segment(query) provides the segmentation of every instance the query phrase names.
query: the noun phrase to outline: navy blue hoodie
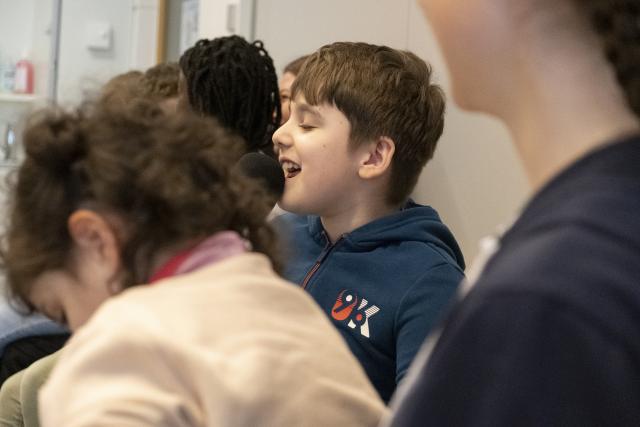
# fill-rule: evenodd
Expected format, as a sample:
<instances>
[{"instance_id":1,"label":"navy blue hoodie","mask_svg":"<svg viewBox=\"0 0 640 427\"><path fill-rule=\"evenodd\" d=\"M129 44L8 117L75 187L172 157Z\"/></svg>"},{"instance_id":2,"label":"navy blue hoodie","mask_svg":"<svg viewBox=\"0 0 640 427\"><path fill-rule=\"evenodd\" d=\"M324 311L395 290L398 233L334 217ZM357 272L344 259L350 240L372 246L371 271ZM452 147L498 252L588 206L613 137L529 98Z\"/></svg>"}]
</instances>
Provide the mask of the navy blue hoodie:
<instances>
[{"instance_id":1,"label":"navy blue hoodie","mask_svg":"<svg viewBox=\"0 0 640 427\"><path fill-rule=\"evenodd\" d=\"M387 402L405 373L424 339L454 295L458 285L463 277L464 263L462 254L452 234L442 222L434 209L409 202L403 210L362 226L343 236L333 244L329 242L319 217L285 214L274 221L275 226L285 238L288 247L284 277L304 287L320 305L340 331L383 399Z\"/></svg>"}]
</instances>

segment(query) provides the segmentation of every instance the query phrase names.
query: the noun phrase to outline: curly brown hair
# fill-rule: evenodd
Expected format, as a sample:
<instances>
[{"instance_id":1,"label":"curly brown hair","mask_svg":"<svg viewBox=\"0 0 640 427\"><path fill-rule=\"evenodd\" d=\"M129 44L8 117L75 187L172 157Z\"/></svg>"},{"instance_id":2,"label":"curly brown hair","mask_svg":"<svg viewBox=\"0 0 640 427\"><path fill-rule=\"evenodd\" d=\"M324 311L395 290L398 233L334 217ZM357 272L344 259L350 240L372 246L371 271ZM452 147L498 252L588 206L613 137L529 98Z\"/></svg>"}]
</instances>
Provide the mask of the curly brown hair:
<instances>
[{"instance_id":1,"label":"curly brown hair","mask_svg":"<svg viewBox=\"0 0 640 427\"><path fill-rule=\"evenodd\" d=\"M271 207L264 191L256 182L244 177L232 168L243 153L239 139L213 120L186 113L166 114L152 102L141 101L127 109L114 109L99 105L86 106L74 112L49 109L32 116L24 133L25 160L17 172L10 193L10 222L2 243L0 255L12 296L30 307L27 296L32 281L44 271L65 267L73 244L66 224L69 217L78 207L89 206L117 214L127 227L127 238L120 242L121 257L125 272L125 287L147 281L154 256L164 249L195 239L203 239L220 230L234 230L249 240L254 250L270 256L275 265L275 234L265 221Z\"/></svg>"},{"instance_id":2,"label":"curly brown hair","mask_svg":"<svg viewBox=\"0 0 640 427\"><path fill-rule=\"evenodd\" d=\"M105 83L100 92L98 100L103 103L114 107L118 106L125 107L136 99L142 98L144 94L141 88L141 83L144 75L141 71L135 70L131 70L113 77Z\"/></svg>"},{"instance_id":3,"label":"curly brown hair","mask_svg":"<svg viewBox=\"0 0 640 427\"><path fill-rule=\"evenodd\" d=\"M385 198L391 206L403 203L415 186L425 164L431 159L444 128L445 97L441 88L433 83L431 67L413 53L365 43L337 42L322 47L304 61L291 89L292 100L301 93L312 106L327 103L335 105L347 118L351 126L350 142L353 147L382 136L390 137L395 143L395 153L392 160L390 184Z\"/></svg>"},{"instance_id":4,"label":"curly brown hair","mask_svg":"<svg viewBox=\"0 0 640 427\"><path fill-rule=\"evenodd\" d=\"M143 75L140 83L143 96L153 99L162 100L179 96L178 85L179 87L180 69L178 63L173 62L158 64L146 70Z\"/></svg>"}]
</instances>

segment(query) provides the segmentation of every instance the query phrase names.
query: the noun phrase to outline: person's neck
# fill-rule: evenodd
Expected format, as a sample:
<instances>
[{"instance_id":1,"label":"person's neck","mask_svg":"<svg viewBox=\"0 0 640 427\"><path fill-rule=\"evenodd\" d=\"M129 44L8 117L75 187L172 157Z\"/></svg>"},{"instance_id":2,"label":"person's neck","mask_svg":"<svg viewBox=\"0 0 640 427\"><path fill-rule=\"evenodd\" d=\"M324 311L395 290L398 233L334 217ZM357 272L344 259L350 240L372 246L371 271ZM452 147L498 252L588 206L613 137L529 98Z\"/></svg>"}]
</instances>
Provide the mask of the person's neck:
<instances>
[{"instance_id":1,"label":"person's neck","mask_svg":"<svg viewBox=\"0 0 640 427\"><path fill-rule=\"evenodd\" d=\"M401 206L394 206L387 204L383 198L370 198L364 202L357 202L347 205L328 214L321 215L321 221L325 231L331 243L334 243L344 235L352 231L357 228L383 217L391 214L399 210Z\"/></svg>"},{"instance_id":2,"label":"person's neck","mask_svg":"<svg viewBox=\"0 0 640 427\"><path fill-rule=\"evenodd\" d=\"M527 174L534 189L538 189L559 172L580 157L599 146L639 130L638 120L628 107L622 91L595 35L585 31L585 37L568 37L564 34L547 34L540 36L538 31L538 37L532 36L518 47L519 77L515 80L517 87L510 88L512 102L503 106L500 114L511 131Z\"/></svg>"}]
</instances>

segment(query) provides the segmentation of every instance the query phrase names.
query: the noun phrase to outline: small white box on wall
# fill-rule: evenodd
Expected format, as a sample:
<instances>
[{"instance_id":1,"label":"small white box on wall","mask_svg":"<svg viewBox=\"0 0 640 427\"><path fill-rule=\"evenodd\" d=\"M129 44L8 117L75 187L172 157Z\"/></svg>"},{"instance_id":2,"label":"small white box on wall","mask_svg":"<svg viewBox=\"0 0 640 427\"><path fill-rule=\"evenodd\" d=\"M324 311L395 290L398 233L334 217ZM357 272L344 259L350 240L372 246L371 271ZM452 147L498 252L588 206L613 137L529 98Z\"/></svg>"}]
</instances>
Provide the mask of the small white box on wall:
<instances>
[{"instance_id":1,"label":"small white box on wall","mask_svg":"<svg viewBox=\"0 0 640 427\"><path fill-rule=\"evenodd\" d=\"M112 26L109 22L99 21L91 21L86 24L86 45L89 50L106 51L112 49L112 35L113 31Z\"/></svg>"}]
</instances>

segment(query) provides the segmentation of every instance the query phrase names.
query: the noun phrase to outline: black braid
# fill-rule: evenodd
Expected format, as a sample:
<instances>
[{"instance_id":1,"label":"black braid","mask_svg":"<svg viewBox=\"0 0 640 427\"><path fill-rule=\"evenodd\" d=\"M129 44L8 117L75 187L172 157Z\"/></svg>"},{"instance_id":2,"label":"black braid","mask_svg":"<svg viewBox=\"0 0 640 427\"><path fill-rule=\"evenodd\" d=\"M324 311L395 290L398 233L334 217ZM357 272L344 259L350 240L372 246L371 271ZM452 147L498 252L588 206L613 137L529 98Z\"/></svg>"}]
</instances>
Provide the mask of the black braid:
<instances>
[{"instance_id":1,"label":"black braid","mask_svg":"<svg viewBox=\"0 0 640 427\"><path fill-rule=\"evenodd\" d=\"M202 39L184 53L180 59L180 66L186 79L189 102L192 108L201 113L217 117L223 125L240 134L247 141L250 152L259 150L273 155L271 138L280 121L281 115L277 76L272 59L259 40L249 44L244 38L235 35L210 40Z\"/></svg>"},{"instance_id":2,"label":"black braid","mask_svg":"<svg viewBox=\"0 0 640 427\"><path fill-rule=\"evenodd\" d=\"M614 67L617 78L625 93L628 103L636 115L640 117L640 6L637 0L579 0L578 4L584 6L589 14L597 32L603 40L606 57Z\"/></svg>"}]
</instances>

